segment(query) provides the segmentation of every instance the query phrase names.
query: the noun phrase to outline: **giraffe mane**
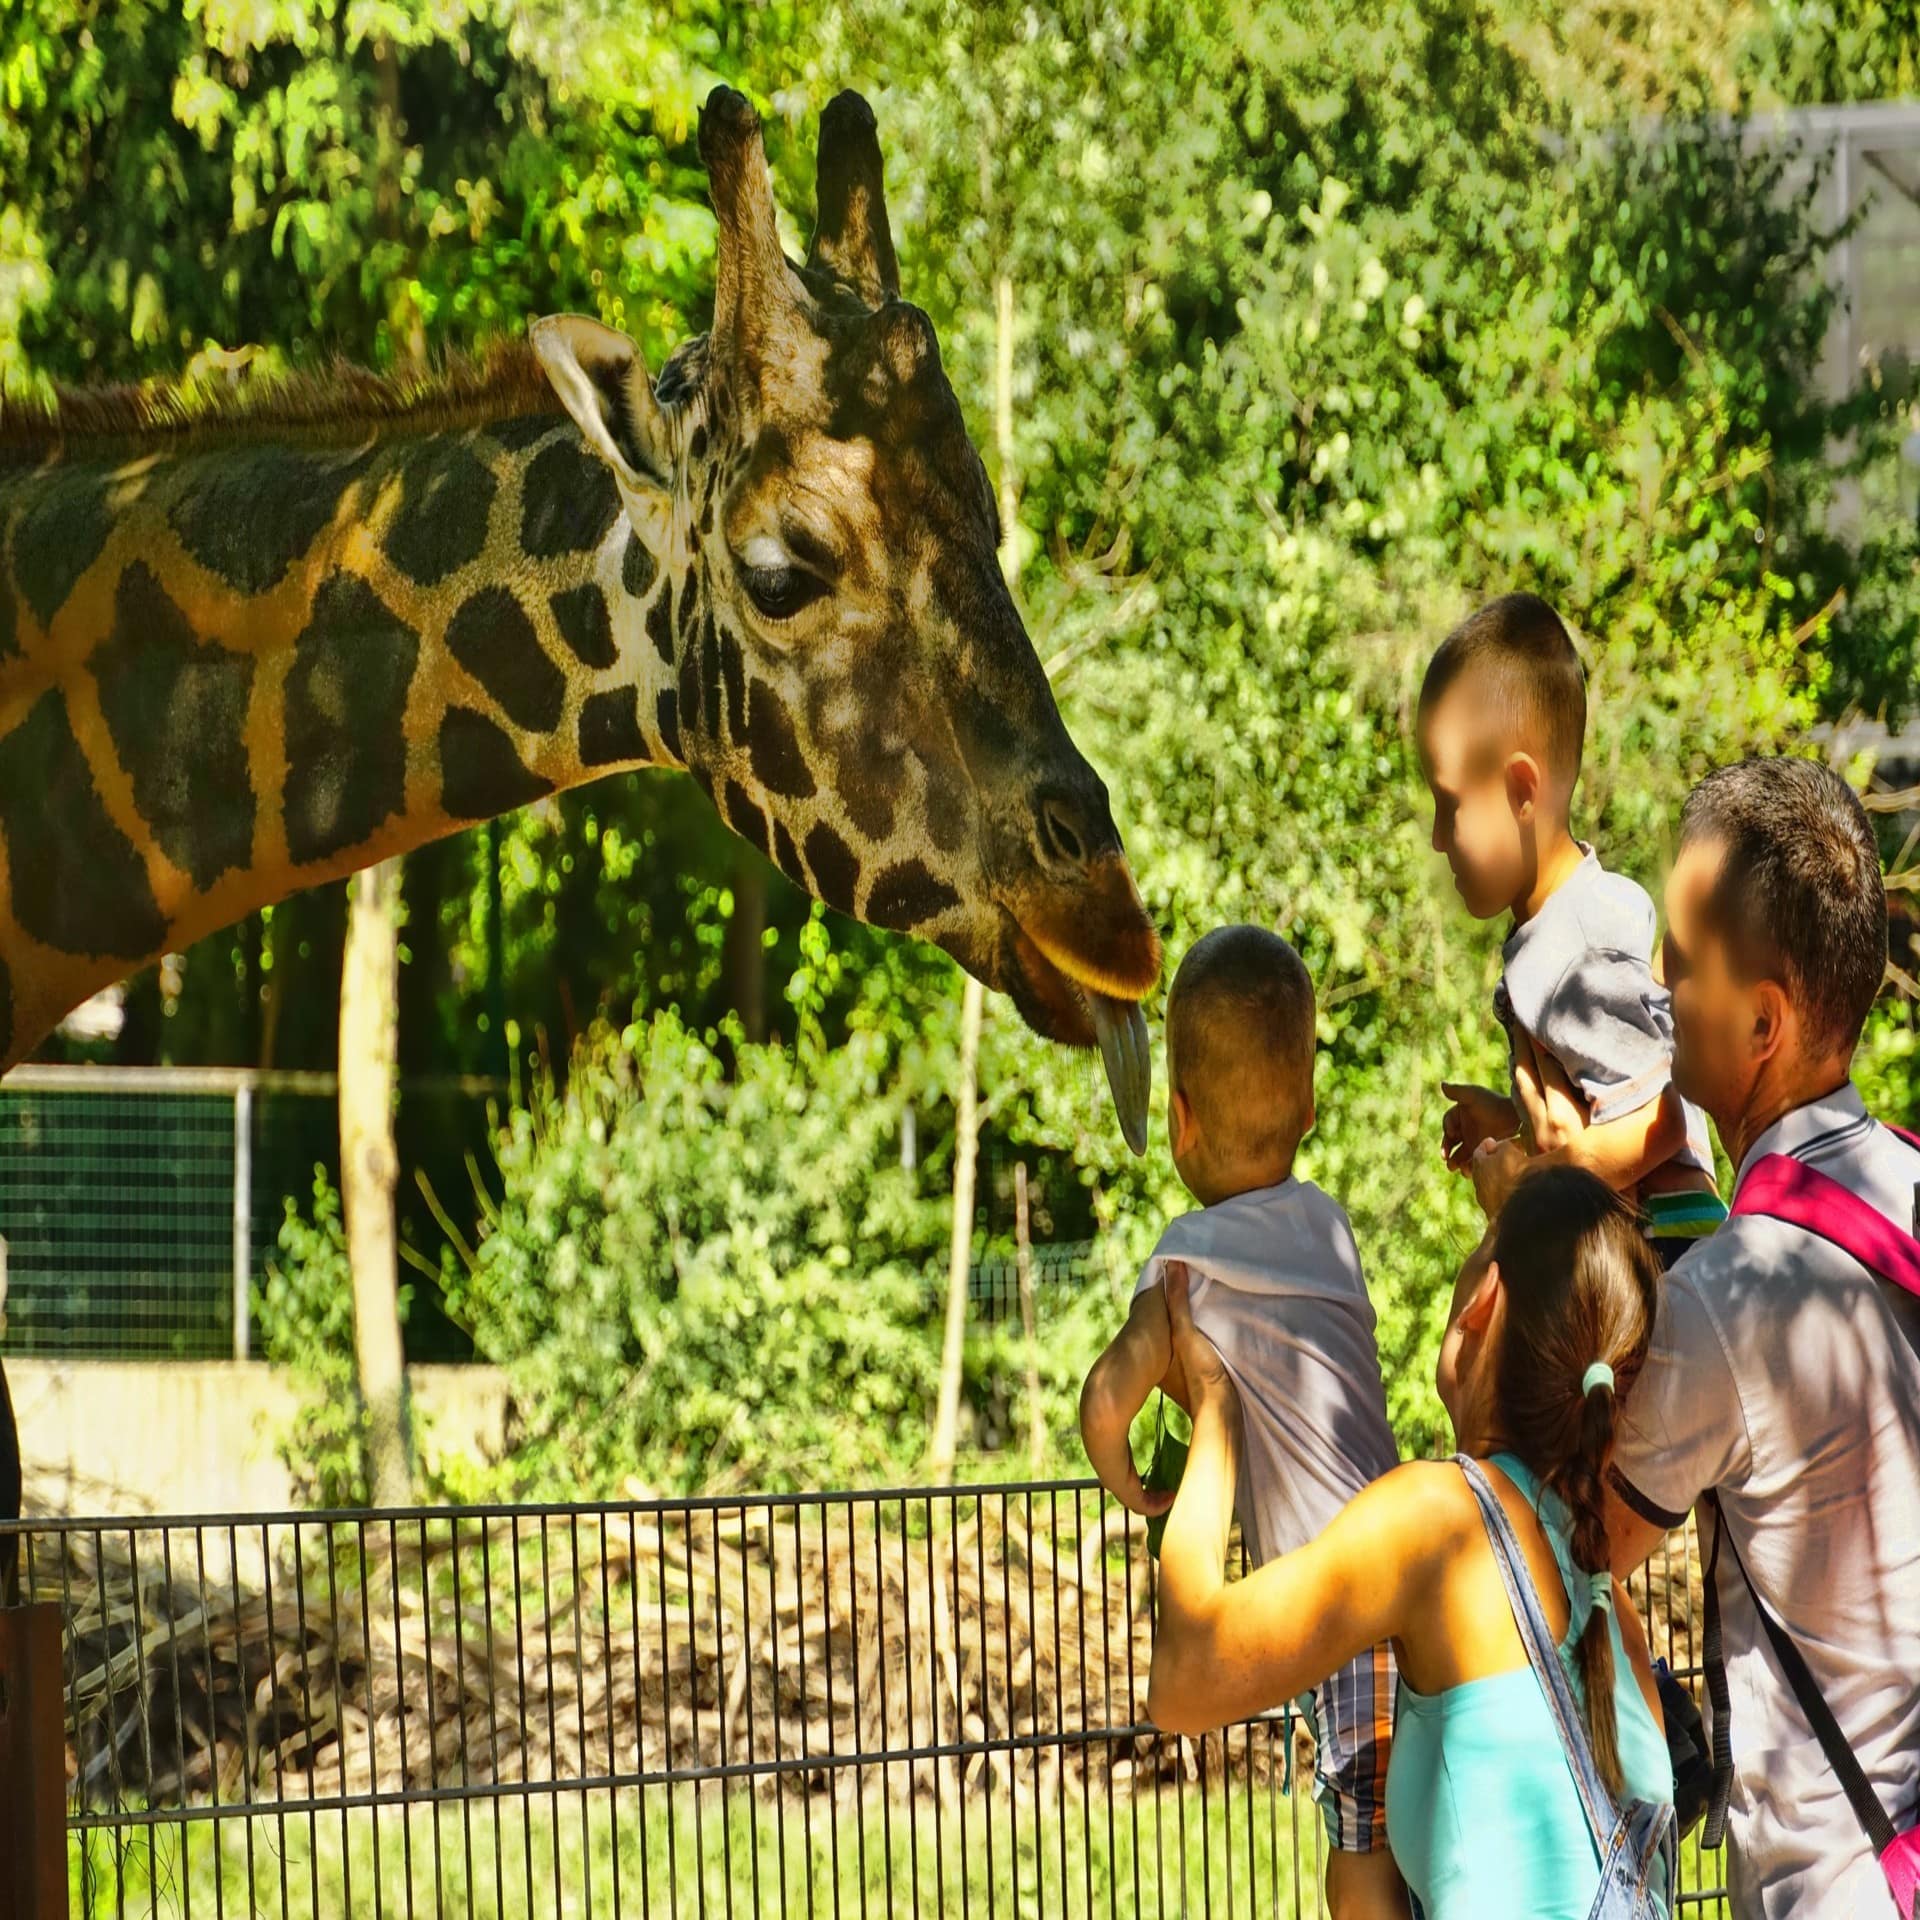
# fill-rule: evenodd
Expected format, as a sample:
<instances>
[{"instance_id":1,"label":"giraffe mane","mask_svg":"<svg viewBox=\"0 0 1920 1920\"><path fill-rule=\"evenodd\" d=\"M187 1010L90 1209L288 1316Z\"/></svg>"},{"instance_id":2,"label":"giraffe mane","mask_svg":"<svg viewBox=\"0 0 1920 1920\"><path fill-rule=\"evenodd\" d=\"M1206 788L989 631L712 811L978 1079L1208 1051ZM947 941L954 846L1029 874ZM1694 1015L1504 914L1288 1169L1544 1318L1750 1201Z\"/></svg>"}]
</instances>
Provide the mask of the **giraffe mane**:
<instances>
[{"instance_id":1,"label":"giraffe mane","mask_svg":"<svg viewBox=\"0 0 1920 1920\"><path fill-rule=\"evenodd\" d=\"M339 358L328 366L222 379L218 372L192 379L54 387L50 395L0 395L0 462L101 453L106 442L129 454L293 436L345 442L396 425L414 433L446 430L563 409L545 372L524 339L498 339L473 354L449 354L429 369L382 375Z\"/></svg>"}]
</instances>

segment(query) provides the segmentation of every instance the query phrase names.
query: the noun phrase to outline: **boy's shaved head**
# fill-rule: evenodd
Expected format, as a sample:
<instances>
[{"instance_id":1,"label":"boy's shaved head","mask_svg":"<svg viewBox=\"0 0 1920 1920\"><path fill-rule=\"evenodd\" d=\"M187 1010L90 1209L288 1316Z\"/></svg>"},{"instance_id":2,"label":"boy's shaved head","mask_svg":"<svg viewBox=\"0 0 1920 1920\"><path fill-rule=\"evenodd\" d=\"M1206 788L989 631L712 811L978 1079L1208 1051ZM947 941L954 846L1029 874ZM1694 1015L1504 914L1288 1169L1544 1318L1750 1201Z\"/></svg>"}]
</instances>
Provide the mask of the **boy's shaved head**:
<instances>
[{"instance_id":1,"label":"boy's shaved head","mask_svg":"<svg viewBox=\"0 0 1920 1920\"><path fill-rule=\"evenodd\" d=\"M1312 1120L1316 1015L1313 986L1304 963L1285 938L1255 925L1231 925L1208 932L1186 952L1170 991L1166 1018L1171 1075L1175 1087L1186 1097L1206 1138L1229 1160L1243 1162L1278 1152L1292 1153Z\"/></svg>"},{"instance_id":2,"label":"boy's shaved head","mask_svg":"<svg viewBox=\"0 0 1920 1920\"><path fill-rule=\"evenodd\" d=\"M1420 711L1427 714L1454 686L1470 686L1489 731L1497 735L1504 751L1524 750L1538 759L1552 783L1570 793L1580 770L1586 718L1585 676L1568 631L1550 605L1536 595L1522 592L1502 596L1480 609L1449 634L1429 662L1420 696Z\"/></svg>"}]
</instances>

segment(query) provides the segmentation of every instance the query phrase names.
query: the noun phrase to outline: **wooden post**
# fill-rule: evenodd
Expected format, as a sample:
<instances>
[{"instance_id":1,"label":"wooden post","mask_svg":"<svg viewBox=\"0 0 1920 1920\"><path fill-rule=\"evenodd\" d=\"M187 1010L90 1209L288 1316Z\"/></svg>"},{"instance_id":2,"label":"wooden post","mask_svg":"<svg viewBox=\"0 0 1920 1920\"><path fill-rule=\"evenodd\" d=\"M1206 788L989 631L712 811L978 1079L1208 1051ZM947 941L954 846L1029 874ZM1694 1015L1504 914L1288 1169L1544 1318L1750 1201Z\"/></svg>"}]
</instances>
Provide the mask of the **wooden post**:
<instances>
[{"instance_id":1,"label":"wooden post","mask_svg":"<svg viewBox=\"0 0 1920 1920\"><path fill-rule=\"evenodd\" d=\"M247 1361L250 1353L251 1202L252 1163L252 1080L243 1078L236 1086L234 1096L234 1167L231 1252L232 1268L233 1354L235 1361Z\"/></svg>"},{"instance_id":2,"label":"wooden post","mask_svg":"<svg viewBox=\"0 0 1920 1920\"><path fill-rule=\"evenodd\" d=\"M950 1484L955 1456L975 1204L978 1139L977 1061L985 995L979 981L968 975L963 992L958 1080L955 1090L956 1129L952 1227L946 1313L935 1425L928 1460L929 1477L934 1485Z\"/></svg>"},{"instance_id":3,"label":"wooden post","mask_svg":"<svg viewBox=\"0 0 1920 1920\"><path fill-rule=\"evenodd\" d=\"M1015 1168L1016 1210L1016 1258L1023 1332L1026 1382L1029 1405L1031 1474L1039 1478L1046 1450L1046 1425L1038 1370L1035 1304L1033 1284L1027 1173L1025 1161L1019 1161Z\"/></svg>"},{"instance_id":4,"label":"wooden post","mask_svg":"<svg viewBox=\"0 0 1920 1920\"><path fill-rule=\"evenodd\" d=\"M65 1759L60 1606L53 1601L0 1609L0 1920L68 1920L65 1833Z\"/></svg>"}]
</instances>

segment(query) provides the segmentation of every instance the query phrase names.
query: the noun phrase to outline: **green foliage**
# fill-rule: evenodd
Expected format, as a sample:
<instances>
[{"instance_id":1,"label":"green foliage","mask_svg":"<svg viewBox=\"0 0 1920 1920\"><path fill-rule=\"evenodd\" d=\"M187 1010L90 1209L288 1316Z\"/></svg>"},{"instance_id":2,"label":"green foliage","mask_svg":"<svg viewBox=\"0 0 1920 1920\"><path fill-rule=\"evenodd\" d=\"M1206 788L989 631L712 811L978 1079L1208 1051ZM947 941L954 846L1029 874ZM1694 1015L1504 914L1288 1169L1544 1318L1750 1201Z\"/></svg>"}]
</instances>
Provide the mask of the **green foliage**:
<instances>
[{"instance_id":1,"label":"green foliage","mask_svg":"<svg viewBox=\"0 0 1920 1920\"><path fill-rule=\"evenodd\" d=\"M253 1322L263 1356L287 1369L302 1393L304 1409L297 1427L279 1443L299 1496L322 1508L365 1503L368 1485L365 1423L355 1368L352 1276L339 1196L322 1168L315 1167L309 1216L289 1196L277 1237L279 1257L270 1262L253 1298ZM410 1289L402 1287L400 1305L404 1321Z\"/></svg>"},{"instance_id":2,"label":"green foliage","mask_svg":"<svg viewBox=\"0 0 1920 1920\"><path fill-rule=\"evenodd\" d=\"M1655 881L1686 786L1716 760L1804 743L1816 718L1909 703L1920 666L1920 554L1893 475L1912 376L1878 367L1838 406L1815 383L1830 306L1818 167L1719 129L1710 114L1913 88L1913 0L1706 7L1456 0L1181 7L915 3L564 9L469 0L442 7L32 2L0 25L0 371L149 373L215 341L393 359L574 305L631 328L653 356L702 322L713 238L690 142L694 101L720 76L762 100L791 246L805 233L814 116L842 84L874 96L907 292L931 312L978 443L987 449L999 285L1013 303L1016 592L1076 737L1100 770L1170 956L1223 918L1277 925L1306 954L1321 992L1320 1118L1300 1165L1350 1209L1367 1263L1401 1442L1424 1450L1441 1426L1430 1383L1441 1301L1478 1216L1438 1158L1439 1080L1501 1071L1489 1006L1500 929L1466 922L1430 850L1409 714L1427 652L1474 602L1517 585L1547 593L1581 633L1594 709L1578 821L1613 867ZM594 1033L566 1085L545 1084L502 1142L498 1215L453 1293L481 1351L510 1366L528 1430L514 1472L542 1487L852 1479L910 1469L929 1421L957 1042L957 975L938 955L820 918L726 835L689 785L643 774L541 804L500 829L500 922L477 836L410 861L403 1055L412 1068L497 1066L496 1008L562 1072L575 1034ZM1038 1043L1002 1011L987 1022L981 1078L989 1115L978 1245L1005 1244L1005 1164L1026 1158L1047 1232L1102 1235L1109 1278L1042 1325L1050 1430L1071 1448L1071 1387L1168 1212L1187 1206L1160 1141L1137 1163L1118 1144L1096 1062ZM291 902L268 928L198 950L171 1029L185 1057L277 1041L281 1062L329 1063L331 922ZM1018 1335L997 1326L968 1352L975 1435L1020 1434ZM1898 1009L1876 1028L1862 1072L1884 1112L1912 1112L1912 1020ZM761 966L784 1049L753 1046L725 1016ZM760 953L731 938L750 889L765 889ZM896 1164L909 1108L923 1147L917 1170Z\"/></svg>"},{"instance_id":3,"label":"green foliage","mask_svg":"<svg viewBox=\"0 0 1920 1920\"><path fill-rule=\"evenodd\" d=\"M512 1459L519 1485L618 1487L627 1476L670 1491L712 1484L841 1484L873 1477L909 1457L930 1419L938 1345L926 1335L929 1275L945 1235L940 1209L898 1164L901 1094L880 1035L859 1031L831 1050L808 1025L793 1050L736 1043L730 1082L716 1044L668 1014L588 1042L562 1092L543 1086L499 1143L504 1197L471 1269L449 1281L452 1309L469 1323L479 1352L504 1364L530 1425Z\"/></svg>"}]
</instances>

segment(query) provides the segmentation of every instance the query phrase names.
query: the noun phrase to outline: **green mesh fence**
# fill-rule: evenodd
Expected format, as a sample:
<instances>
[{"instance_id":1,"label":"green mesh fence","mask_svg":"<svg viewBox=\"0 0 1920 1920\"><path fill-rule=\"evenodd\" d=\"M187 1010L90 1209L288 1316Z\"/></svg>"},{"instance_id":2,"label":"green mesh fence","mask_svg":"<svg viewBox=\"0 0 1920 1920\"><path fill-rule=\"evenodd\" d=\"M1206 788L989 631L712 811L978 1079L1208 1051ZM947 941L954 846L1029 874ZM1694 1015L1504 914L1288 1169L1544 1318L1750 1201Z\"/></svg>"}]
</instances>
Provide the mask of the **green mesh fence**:
<instances>
[{"instance_id":1,"label":"green mesh fence","mask_svg":"<svg viewBox=\"0 0 1920 1920\"><path fill-rule=\"evenodd\" d=\"M23 1067L0 1082L0 1236L6 1247L5 1346L8 1353L99 1358L217 1358L257 1353L245 1304L274 1249L287 1198L309 1205L315 1164L338 1169L336 1086L332 1074L216 1070ZM433 1085L423 1088L444 1128L450 1102L469 1115L483 1111L491 1083Z\"/></svg>"}]
</instances>

